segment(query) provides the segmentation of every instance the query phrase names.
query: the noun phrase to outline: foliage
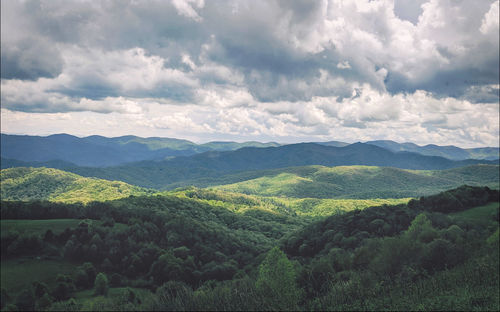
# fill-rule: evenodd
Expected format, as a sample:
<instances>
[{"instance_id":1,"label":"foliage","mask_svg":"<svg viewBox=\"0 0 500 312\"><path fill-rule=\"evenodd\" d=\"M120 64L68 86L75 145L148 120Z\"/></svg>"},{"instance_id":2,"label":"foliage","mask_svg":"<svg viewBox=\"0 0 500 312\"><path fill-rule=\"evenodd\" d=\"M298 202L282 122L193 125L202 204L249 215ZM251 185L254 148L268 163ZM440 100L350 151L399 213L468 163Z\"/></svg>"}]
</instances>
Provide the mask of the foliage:
<instances>
[{"instance_id":1,"label":"foliage","mask_svg":"<svg viewBox=\"0 0 500 312\"><path fill-rule=\"evenodd\" d=\"M35 282L42 282L48 285L49 288L53 288L57 283L56 278L57 274L72 274L75 270L75 265L62 260L62 259L53 260L47 259L33 259L19 258L8 259L2 258L1 263L1 284L10 295L14 294L20 291L26 287L26 285L30 285Z\"/></svg>"},{"instance_id":2,"label":"foliage","mask_svg":"<svg viewBox=\"0 0 500 312\"><path fill-rule=\"evenodd\" d=\"M444 190L459 186L465 183L472 185L487 185L498 188L499 174L498 166L488 165L477 165L468 167L445 170L426 171L422 170L409 170L386 167L348 166L340 166L331 168L319 166L311 166L309 171L304 170L300 171L293 168L270 171L264 176L232 184L216 186L215 189L240 193L265 196L284 196L294 198L304 198L308 197L317 198L394 198L418 196L432 194L440 190Z\"/></svg>"},{"instance_id":3,"label":"foliage","mask_svg":"<svg viewBox=\"0 0 500 312\"><path fill-rule=\"evenodd\" d=\"M2 286L9 285L4 294L16 299L27 285L32 291L35 308L53 310L285 310L361 310L404 309L410 306L423 310L445 309L449 310L498 309L498 192L486 187L464 187L390 206L371 207L315 218L301 216L290 207L291 199L265 198L191 188L157 196L130 197L112 201L83 204L65 204L45 201L23 202L1 202L1 218L19 219L19 223L2 234ZM31 225L25 218L46 219L49 225L52 218L73 218L67 229L43 232L43 227L31 232L23 229ZM55 264L71 264L69 272L56 277L57 270L51 269L52 278L30 278L48 268L43 266L50 254ZM91 287L104 274L110 279L109 284L126 288L109 288L108 296L97 295ZM18 275L4 274L9 266L18 268ZM13 289L16 278L25 286ZM35 241L38 248L25 248ZM307 199L310 205L317 204L311 199Z\"/></svg>"},{"instance_id":4,"label":"foliage","mask_svg":"<svg viewBox=\"0 0 500 312\"><path fill-rule=\"evenodd\" d=\"M30 288L25 289L17 296L15 304L19 310L23 311L30 311L34 310L35 306L35 298L33 292L33 291L30 286Z\"/></svg>"},{"instance_id":5,"label":"foliage","mask_svg":"<svg viewBox=\"0 0 500 312\"><path fill-rule=\"evenodd\" d=\"M102 272L96 275L94 286L96 295L107 295L109 287L107 276L103 273Z\"/></svg>"},{"instance_id":6,"label":"foliage","mask_svg":"<svg viewBox=\"0 0 500 312\"><path fill-rule=\"evenodd\" d=\"M333 147L310 143L304 143L265 148L247 147L232 151L219 152L215 151L193 155L188 157L177 157L166 159L162 161L144 161L109 167L67 167L66 170L83 176L122 181L139 186L160 189L171 189L177 187L193 185L200 186L211 186L221 184L227 184L281 173L293 173L294 169L289 167L296 167L313 165L334 166L346 166L357 165L391 167L406 169L437 170L454 168L479 164L498 165L498 161L472 160L453 161L445 158L437 157L432 157L409 153L396 153L368 144L359 143L341 147ZM442 183L434 183L442 190L465 183L477 185L478 179L473 175L470 179L456 180L452 183L446 179L440 179ZM492 187L498 187L498 179L485 181ZM395 179L396 184L404 184L404 175L402 180ZM365 198L381 196L373 196L368 193L363 193ZM275 169L274 173L270 174L269 169ZM389 198L395 195L384 195ZM392 191L389 187L384 191ZM307 182L300 185L307 186ZM411 188L403 190L411 191ZM288 168L283 172L283 168Z\"/></svg>"},{"instance_id":7,"label":"foliage","mask_svg":"<svg viewBox=\"0 0 500 312\"><path fill-rule=\"evenodd\" d=\"M42 199L63 202L82 202L111 200L136 195L151 194L154 192L142 188L130 185L120 181L109 181L92 178L85 178L72 173L50 168L13 168L0 170L1 190L1 196L3 200L31 200Z\"/></svg>"},{"instance_id":8,"label":"foliage","mask_svg":"<svg viewBox=\"0 0 500 312\"><path fill-rule=\"evenodd\" d=\"M263 212L272 213L276 219L287 217L320 217L348 211L386 204L394 204L407 203L411 198L391 199L332 199L300 198L302 199L279 197L267 197L222 191L217 189L202 189L192 187L164 193L183 198L191 198L208 204L212 206L223 207L234 212L254 215ZM305 220L310 218L299 218Z\"/></svg>"},{"instance_id":9,"label":"foliage","mask_svg":"<svg viewBox=\"0 0 500 312\"><path fill-rule=\"evenodd\" d=\"M259 274L256 283L256 288L262 295L265 300L265 305L271 310L297 310L301 295L301 291L296 284L295 270L292 264L278 247L275 247L267 253L266 257L259 267Z\"/></svg>"}]
</instances>

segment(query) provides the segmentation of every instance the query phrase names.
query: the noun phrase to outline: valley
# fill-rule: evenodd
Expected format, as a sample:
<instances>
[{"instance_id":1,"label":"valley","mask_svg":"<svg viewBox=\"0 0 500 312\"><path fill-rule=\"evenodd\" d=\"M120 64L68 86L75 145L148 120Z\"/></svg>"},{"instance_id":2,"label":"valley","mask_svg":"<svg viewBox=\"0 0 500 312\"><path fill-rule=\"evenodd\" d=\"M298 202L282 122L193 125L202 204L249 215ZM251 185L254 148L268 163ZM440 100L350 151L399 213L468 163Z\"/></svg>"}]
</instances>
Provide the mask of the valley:
<instances>
[{"instance_id":1,"label":"valley","mask_svg":"<svg viewBox=\"0 0 500 312\"><path fill-rule=\"evenodd\" d=\"M8 168L0 170L1 203L2 309L45 310L375 310L387 308L405 310L410 305L425 309L462 307L466 309L493 310L498 309L499 160L457 160L406 152L401 153L364 143L329 146L311 143L269 146L252 143L239 149L232 143L214 142L210 148L236 149L225 151L198 151L192 155L180 155L161 160L148 160L109 166L111 160L102 161L95 166L78 166L64 158L49 158L28 162L24 159L8 159ZM197 147L182 140L142 140L136 137L114 138L116 144L147 144L154 149ZM112 139L88 136L85 141L104 145Z\"/></svg>"}]
</instances>

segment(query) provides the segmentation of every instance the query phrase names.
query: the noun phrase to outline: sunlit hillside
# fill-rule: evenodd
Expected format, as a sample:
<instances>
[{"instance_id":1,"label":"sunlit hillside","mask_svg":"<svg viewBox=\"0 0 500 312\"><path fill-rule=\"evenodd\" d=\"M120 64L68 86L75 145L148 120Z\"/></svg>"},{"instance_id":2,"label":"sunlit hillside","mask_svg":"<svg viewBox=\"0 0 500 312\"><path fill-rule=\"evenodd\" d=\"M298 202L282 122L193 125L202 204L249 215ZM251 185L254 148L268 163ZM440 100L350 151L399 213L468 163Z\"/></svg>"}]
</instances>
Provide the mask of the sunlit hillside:
<instances>
[{"instance_id":1,"label":"sunlit hillside","mask_svg":"<svg viewBox=\"0 0 500 312\"><path fill-rule=\"evenodd\" d=\"M152 191L125 183L120 181L111 181L93 178L86 178L72 173L50 168L26 168L21 167L6 169L0 171L1 185L1 194L2 200L47 200L72 203L78 202L101 201L117 199L127 197L131 195L142 195L151 194Z\"/></svg>"}]
</instances>

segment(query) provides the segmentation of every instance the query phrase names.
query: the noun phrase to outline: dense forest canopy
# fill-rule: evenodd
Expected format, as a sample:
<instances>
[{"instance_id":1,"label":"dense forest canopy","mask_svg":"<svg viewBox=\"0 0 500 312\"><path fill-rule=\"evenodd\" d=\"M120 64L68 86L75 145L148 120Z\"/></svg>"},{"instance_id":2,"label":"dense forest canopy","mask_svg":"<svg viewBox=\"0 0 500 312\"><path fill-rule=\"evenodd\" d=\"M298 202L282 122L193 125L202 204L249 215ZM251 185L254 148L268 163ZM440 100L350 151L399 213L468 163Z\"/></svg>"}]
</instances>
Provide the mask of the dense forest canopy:
<instances>
[{"instance_id":1,"label":"dense forest canopy","mask_svg":"<svg viewBox=\"0 0 500 312\"><path fill-rule=\"evenodd\" d=\"M473 283L463 302L464 306L489 309L497 307L498 252L498 192L487 187L465 187L391 206L386 205L338 213L324 219L316 220L283 210L249 209L243 212L232 211L223 206L212 205L194 189L182 195L135 196L104 202L91 202L87 204L67 204L44 201L2 201L2 271L8 272L5 279L15 276L11 263L15 259L37 257L41 268L52 260L76 267L70 273L34 282L27 289L7 287L2 290L2 303L6 308L67 309L119 309L125 305L132 309L222 309L227 306L237 310L259 309L377 309L384 306L383 296L391 296L394 308L402 308L408 302L417 303L425 295L428 308L440 303L451 283L472 279ZM32 232L25 230L44 220L48 222L79 220L66 228L47 228ZM252 197L235 198L229 194L222 201L251 203ZM420 295L400 293L402 285L424 292ZM454 286L450 289L455 296L462 292L461 286ZM481 302L475 299L482 292ZM211 197L225 194L212 193Z\"/></svg>"},{"instance_id":2,"label":"dense forest canopy","mask_svg":"<svg viewBox=\"0 0 500 312\"><path fill-rule=\"evenodd\" d=\"M1 202L1 241L2 275L1 310L378 310L382 309L405 310L410 306L425 310L498 310L499 306L499 241L499 167L497 161L469 160L453 161L445 158L397 151L395 145L387 142L344 144L336 142L262 146L252 141L242 147L235 143L214 142L206 145L194 145L187 141L123 137L112 140L118 152L127 155L135 148L164 153L167 149L208 148L212 151L160 160L131 163L113 167L79 167L62 160L48 159L44 162L7 161L9 168L0 170ZM108 145L109 139L95 136L85 138L85 144ZM82 140L66 135L47 138L80 145ZM458 151L454 149L438 149L441 153Z\"/></svg>"}]
</instances>

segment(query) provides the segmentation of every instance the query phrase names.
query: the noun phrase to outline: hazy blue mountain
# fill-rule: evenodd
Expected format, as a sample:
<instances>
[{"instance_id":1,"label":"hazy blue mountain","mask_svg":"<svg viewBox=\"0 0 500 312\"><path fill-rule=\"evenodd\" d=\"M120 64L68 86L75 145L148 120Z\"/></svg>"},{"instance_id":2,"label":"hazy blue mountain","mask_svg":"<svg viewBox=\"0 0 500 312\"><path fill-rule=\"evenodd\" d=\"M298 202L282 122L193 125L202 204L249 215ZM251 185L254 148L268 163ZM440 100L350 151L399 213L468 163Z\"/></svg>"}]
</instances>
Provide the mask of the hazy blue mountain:
<instances>
[{"instance_id":1,"label":"hazy blue mountain","mask_svg":"<svg viewBox=\"0 0 500 312\"><path fill-rule=\"evenodd\" d=\"M191 155L197 152L193 150L176 150L168 147L156 149L152 149L146 144L138 142L136 140L117 138L107 138L95 136L84 138L80 138L65 134L58 134L45 137L8 135L2 134L1 139L1 156L4 158L14 159L29 162L45 162L53 160L60 160L73 163L80 166L108 166L148 159L161 159L168 156Z\"/></svg>"},{"instance_id":2,"label":"hazy blue mountain","mask_svg":"<svg viewBox=\"0 0 500 312\"><path fill-rule=\"evenodd\" d=\"M389 150L395 152L411 152L429 156L439 156L454 160L477 159L495 160L500 158L500 148L496 147L472 148L468 149L464 149L454 146L440 146L432 144L421 146L411 143L399 143L388 140L377 140L375 141L368 141L367 144L375 145Z\"/></svg>"},{"instance_id":3,"label":"hazy blue mountain","mask_svg":"<svg viewBox=\"0 0 500 312\"><path fill-rule=\"evenodd\" d=\"M333 147L310 143L302 143L276 147L260 148L249 147L239 149L235 151L212 151L190 156L184 156L162 161L144 161L116 167L102 168L70 168L66 170L85 176L92 176L106 179L121 180L128 183L146 187L161 188L169 188L175 186L185 185L184 181L202 180L206 183L225 175L238 173L246 171L303 166L313 165L334 166L362 165L403 168L404 169L425 169L429 170L446 169L478 164L498 164L498 161L476 160L453 161L442 157L421 155L416 153L402 152L396 153L371 144L357 143L342 147Z\"/></svg>"},{"instance_id":4,"label":"hazy blue mountain","mask_svg":"<svg viewBox=\"0 0 500 312\"><path fill-rule=\"evenodd\" d=\"M329 141L325 142L314 142L314 143L327 146L342 147L349 145L349 143L337 141Z\"/></svg>"},{"instance_id":5,"label":"hazy blue mountain","mask_svg":"<svg viewBox=\"0 0 500 312\"><path fill-rule=\"evenodd\" d=\"M188 157L179 157L166 161L165 164L181 167L200 167L223 171L253 170L288 167L293 166L318 165L332 166L343 165L366 165L395 167L405 169L445 169L480 163L490 163L486 161L475 160L453 161L442 157L421 155L416 153L402 152L396 153L374 145L362 143L356 143L341 147L326 146L312 143L300 143L276 147L262 148L255 148L251 147L239 149L235 151L218 152L214 151L199 154Z\"/></svg>"},{"instance_id":6,"label":"hazy blue mountain","mask_svg":"<svg viewBox=\"0 0 500 312\"><path fill-rule=\"evenodd\" d=\"M28 162L12 159L4 158L0 158L0 165L1 169L11 168L18 167L33 167L37 168L42 167L60 169L72 167L77 167L74 163L67 162L59 160L52 160L44 162Z\"/></svg>"},{"instance_id":7,"label":"hazy blue mountain","mask_svg":"<svg viewBox=\"0 0 500 312\"><path fill-rule=\"evenodd\" d=\"M280 144L275 142L261 143L262 142L253 141L245 142L241 143L229 141L215 141L199 145L206 148L210 150L221 151L227 151L234 150L245 147L275 147L280 146Z\"/></svg>"},{"instance_id":8,"label":"hazy blue mountain","mask_svg":"<svg viewBox=\"0 0 500 312\"><path fill-rule=\"evenodd\" d=\"M58 134L45 137L35 136L1 134L1 157L7 159L28 162L45 162L57 160L74 163L79 166L99 167L114 166L130 162L135 162L145 160L161 160L169 157L182 156L187 156L213 150L234 150L242 147L253 146L262 147L279 145L275 143L245 142L241 143L233 142L211 142L199 145L187 140L154 137L144 138L133 136L126 136L111 138L96 135L82 138L66 134Z\"/></svg>"}]
</instances>

